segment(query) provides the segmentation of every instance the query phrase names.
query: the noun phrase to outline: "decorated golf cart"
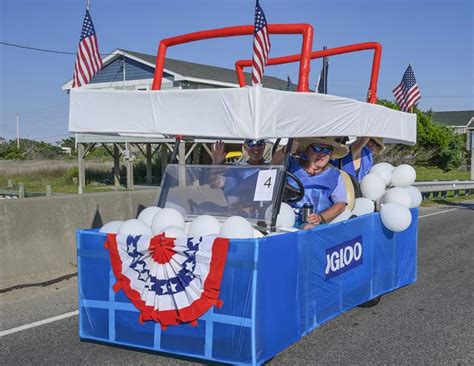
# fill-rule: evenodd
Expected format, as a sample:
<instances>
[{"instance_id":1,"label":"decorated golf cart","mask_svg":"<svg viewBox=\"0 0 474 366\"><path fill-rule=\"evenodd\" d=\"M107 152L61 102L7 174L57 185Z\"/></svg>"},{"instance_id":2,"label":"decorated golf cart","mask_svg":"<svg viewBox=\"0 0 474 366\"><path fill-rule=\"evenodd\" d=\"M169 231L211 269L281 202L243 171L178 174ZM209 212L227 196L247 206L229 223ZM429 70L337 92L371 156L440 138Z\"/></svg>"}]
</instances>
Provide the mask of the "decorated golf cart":
<instances>
[{"instance_id":1,"label":"decorated golf cart","mask_svg":"<svg viewBox=\"0 0 474 366\"><path fill-rule=\"evenodd\" d=\"M246 239L228 239L211 236L172 239L164 236L105 234L95 229L77 230L79 289L79 334L81 339L235 364L262 364L326 321L350 309L415 281L417 244L417 210L413 208L411 225L405 231L394 233L382 224L379 212L305 230L277 226L277 219L282 201L288 198L285 192L288 155L283 165L248 166L171 164L167 166L157 206L177 209L188 223L200 215L210 215L222 222L233 216L243 216L258 234ZM70 132L159 135L236 139L291 138L321 136L377 136L396 142L412 144L416 139L416 117L377 105L334 96L308 92L308 77L313 33L310 25L269 25L269 32L279 34L299 34L303 36L298 87L298 93L272 90L259 86L225 89L160 91L166 47L202 39L252 34L254 26L240 26L194 33L163 40L158 51L153 92L74 90L70 91ZM213 184L215 176L245 177L231 189ZM376 79L371 86L371 102L375 101Z\"/></svg>"}]
</instances>

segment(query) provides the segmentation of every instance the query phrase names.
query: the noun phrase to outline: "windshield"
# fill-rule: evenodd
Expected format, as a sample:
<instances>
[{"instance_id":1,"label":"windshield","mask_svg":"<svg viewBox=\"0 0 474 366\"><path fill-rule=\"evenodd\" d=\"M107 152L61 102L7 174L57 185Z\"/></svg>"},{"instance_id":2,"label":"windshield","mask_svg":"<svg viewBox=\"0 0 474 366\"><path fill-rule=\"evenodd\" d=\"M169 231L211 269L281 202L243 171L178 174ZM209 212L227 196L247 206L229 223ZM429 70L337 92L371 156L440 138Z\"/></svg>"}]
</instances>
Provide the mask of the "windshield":
<instances>
[{"instance_id":1,"label":"windshield","mask_svg":"<svg viewBox=\"0 0 474 366\"><path fill-rule=\"evenodd\" d=\"M219 218L224 218L236 215L247 218L251 223L263 226L263 221L268 225L270 224L271 210L270 206L277 195L277 190L284 175L284 166L226 165L185 165L169 164L165 170L160 198L156 203L163 207L168 207L177 209L186 217L190 219L198 215L208 214Z\"/></svg>"}]
</instances>

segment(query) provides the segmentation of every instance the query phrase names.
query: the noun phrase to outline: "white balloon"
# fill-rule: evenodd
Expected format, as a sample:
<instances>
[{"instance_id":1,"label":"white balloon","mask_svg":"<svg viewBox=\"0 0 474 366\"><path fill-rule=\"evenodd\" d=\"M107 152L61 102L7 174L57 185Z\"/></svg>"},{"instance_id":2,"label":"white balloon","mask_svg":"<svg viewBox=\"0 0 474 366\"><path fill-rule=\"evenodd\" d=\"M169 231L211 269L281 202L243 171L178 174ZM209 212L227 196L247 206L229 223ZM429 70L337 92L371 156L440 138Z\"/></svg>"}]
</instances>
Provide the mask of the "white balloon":
<instances>
[{"instance_id":1,"label":"white balloon","mask_svg":"<svg viewBox=\"0 0 474 366\"><path fill-rule=\"evenodd\" d=\"M186 238L187 236L183 229L175 226L170 226L165 228L161 231L165 234L166 237L171 238Z\"/></svg>"},{"instance_id":2,"label":"white balloon","mask_svg":"<svg viewBox=\"0 0 474 366\"><path fill-rule=\"evenodd\" d=\"M118 233L120 226L125 222L120 220L115 220L107 223L100 228L99 232L108 233Z\"/></svg>"},{"instance_id":3,"label":"white balloon","mask_svg":"<svg viewBox=\"0 0 474 366\"><path fill-rule=\"evenodd\" d=\"M184 216L188 215L187 214L187 210L178 204L171 202L166 202L165 207L166 208L172 208L178 211Z\"/></svg>"},{"instance_id":4,"label":"white balloon","mask_svg":"<svg viewBox=\"0 0 474 366\"><path fill-rule=\"evenodd\" d=\"M209 215L202 215L195 218L191 224L188 231L189 237L198 237L210 235L215 235L219 234L220 229L220 225L219 221L215 218Z\"/></svg>"},{"instance_id":5,"label":"white balloon","mask_svg":"<svg viewBox=\"0 0 474 366\"><path fill-rule=\"evenodd\" d=\"M364 176L360 184L361 191L363 196L370 199L374 201L380 198L385 191L385 182L383 178L378 175L374 173L370 173Z\"/></svg>"},{"instance_id":6,"label":"white balloon","mask_svg":"<svg viewBox=\"0 0 474 366\"><path fill-rule=\"evenodd\" d=\"M156 207L152 206L153 207L148 207L141 211L137 218L139 220L151 227L153 218L157 212L158 212L162 209L160 207Z\"/></svg>"},{"instance_id":7,"label":"white balloon","mask_svg":"<svg viewBox=\"0 0 474 366\"><path fill-rule=\"evenodd\" d=\"M400 232L406 230L410 225L412 220L412 216L410 210L406 207L397 203L388 203L382 204L381 211L381 220L385 227L392 231L396 232Z\"/></svg>"},{"instance_id":8,"label":"white balloon","mask_svg":"<svg viewBox=\"0 0 474 366\"><path fill-rule=\"evenodd\" d=\"M361 216L366 214L373 213L375 209L375 206L373 201L365 197L355 198L355 203L354 207L352 211L352 214L356 216Z\"/></svg>"},{"instance_id":9,"label":"white balloon","mask_svg":"<svg viewBox=\"0 0 474 366\"><path fill-rule=\"evenodd\" d=\"M276 227L293 227L295 222L295 213L293 209L289 204L282 202L280 208L279 214L278 214L276 223ZM271 223L271 217L272 213L273 205L270 205L266 210L265 215L265 219L267 223Z\"/></svg>"},{"instance_id":10,"label":"white balloon","mask_svg":"<svg viewBox=\"0 0 474 366\"><path fill-rule=\"evenodd\" d=\"M397 167L396 167L392 174L392 185L396 187L407 187L411 185L415 182L416 178L416 173L415 169L411 166L406 164L403 164Z\"/></svg>"},{"instance_id":11,"label":"white balloon","mask_svg":"<svg viewBox=\"0 0 474 366\"><path fill-rule=\"evenodd\" d=\"M151 236L154 234L153 233L149 226L144 223L143 222L136 219L131 219L126 221L121 225L119 229L118 234L134 235L144 235Z\"/></svg>"},{"instance_id":12,"label":"white balloon","mask_svg":"<svg viewBox=\"0 0 474 366\"><path fill-rule=\"evenodd\" d=\"M384 179L385 185L389 185L391 181L392 177L392 173L391 169L387 166L381 163L375 165L370 169L370 173L374 173L380 176Z\"/></svg>"},{"instance_id":13,"label":"white balloon","mask_svg":"<svg viewBox=\"0 0 474 366\"><path fill-rule=\"evenodd\" d=\"M180 227L178 228L184 229L184 218L182 214L177 210L173 208L164 208L157 213L153 218L151 227L154 234L158 234L162 232L164 228L171 226Z\"/></svg>"},{"instance_id":14,"label":"white balloon","mask_svg":"<svg viewBox=\"0 0 474 366\"><path fill-rule=\"evenodd\" d=\"M387 162L382 162L375 165L381 165L386 167L391 171L389 172L394 172L392 171L396 168L393 165Z\"/></svg>"},{"instance_id":15,"label":"white balloon","mask_svg":"<svg viewBox=\"0 0 474 366\"><path fill-rule=\"evenodd\" d=\"M417 188L413 186L403 188L409 193L411 200L411 205L408 207L413 208L414 208L419 207L423 199L422 195L418 188Z\"/></svg>"},{"instance_id":16,"label":"white balloon","mask_svg":"<svg viewBox=\"0 0 474 366\"><path fill-rule=\"evenodd\" d=\"M226 238L253 238L253 229L249 222L245 218L238 216L232 216L227 219L221 226L220 231L220 236Z\"/></svg>"},{"instance_id":17,"label":"white balloon","mask_svg":"<svg viewBox=\"0 0 474 366\"><path fill-rule=\"evenodd\" d=\"M343 212L332 220L331 223L335 223L347 220L348 219L352 216L352 212L350 210L346 209Z\"/></svg>"},{"instance_id":18,"label":"white balloon","mask_svg":"<svg viewBox=\"0 0 474 366\"><path fill-rule=\"evenodd\" d=\"M381 204L388 203L397 203L402 205L408 208L411 206L411 199L410 195L406 190L406 189L399 187L395 187L390 189L382 196L381 200Z\"/></svg>"}]
</instances>

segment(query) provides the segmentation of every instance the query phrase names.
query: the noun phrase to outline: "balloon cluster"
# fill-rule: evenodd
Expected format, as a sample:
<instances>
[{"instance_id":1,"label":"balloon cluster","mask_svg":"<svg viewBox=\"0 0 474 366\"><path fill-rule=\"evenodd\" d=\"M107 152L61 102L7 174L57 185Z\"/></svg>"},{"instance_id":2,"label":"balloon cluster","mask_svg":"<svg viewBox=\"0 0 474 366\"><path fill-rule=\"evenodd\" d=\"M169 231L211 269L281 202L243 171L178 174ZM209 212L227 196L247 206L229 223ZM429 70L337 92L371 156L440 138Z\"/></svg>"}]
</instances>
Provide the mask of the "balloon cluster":
<instances>
[{"instance_id":1,"label":"balloon cluster","mask_svg":"<svg viewBox=\"0 0 474 366\"><path fill-rule=\"evenodd\" d=\"M260 232L252 228L251 224L244 218L239 216L234 216L230 217L221 224L217 219L209 215L202 215L197 217L191 222L185 222L184 216L176 208L170 208L148 207L141 212L136 219L124 221L111 221L100 228L99 232L132 235L143 235L152 236L164 233L168 237L176 238L199 237L210 235L216 235L226 238L251 238L264 236Z\"/></svg>"},{"instance_id":2,"label":"balloon cluster","mask_svg":"<svg viewBox=\"0 0 474 366\"><path fill-rule=\"evenodd\" d=\"M390 230L396 232L404 231L410 226L412 219L411 213L409 209L417 207L421 204L422 196L420 192L416 187L412 186L416 178L416 174L415 170L412 166L405 164L395 167L388 163L385 162L374 165L367 175L361 181L360 186L363 197L356 199L356 203L352 214L362 214L373 212L376 206L380 213L383 224Z\"/></svg>"}]
</instances>

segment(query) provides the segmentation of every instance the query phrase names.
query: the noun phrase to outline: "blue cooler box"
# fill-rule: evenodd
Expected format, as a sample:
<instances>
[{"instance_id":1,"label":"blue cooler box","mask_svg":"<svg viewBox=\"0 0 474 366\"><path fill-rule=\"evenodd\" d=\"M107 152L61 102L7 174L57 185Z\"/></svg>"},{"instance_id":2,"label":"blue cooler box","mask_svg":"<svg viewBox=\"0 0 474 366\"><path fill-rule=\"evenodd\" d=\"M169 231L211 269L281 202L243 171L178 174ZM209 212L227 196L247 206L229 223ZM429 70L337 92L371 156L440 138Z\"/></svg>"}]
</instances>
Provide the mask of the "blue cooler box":
<instances>
[{"instance_id":1,"label":"blue cooler box","mask_svg":"<svg viewBox=\"0 0 474 366\"><path fill-rule=\"evenodd\" d=\"M213 307L199 319L197 326L186 325L170 326L165 330L153 322L138 323L139 312L122 292L115 293L112 288L115 278L110 266L109 253L104 247L106 235L95 230L77 230L79 297L79 334L81 339L193 357L214 361L236 364L262 364L326 321L380 295L414 282L416 278L417 232L418 209L412 209L412 225L402 233L394 233L383 227L378 212L335 224L319 226L313 229L256 239L231 240L219 296L224 302L220 309Z\"/></svg>"}]
</instances>

